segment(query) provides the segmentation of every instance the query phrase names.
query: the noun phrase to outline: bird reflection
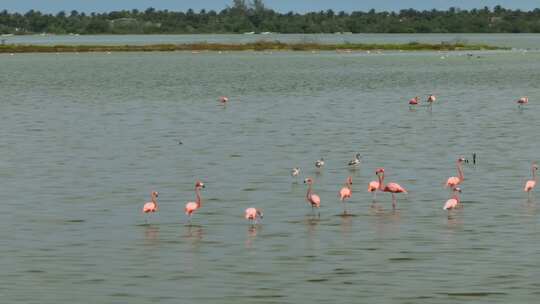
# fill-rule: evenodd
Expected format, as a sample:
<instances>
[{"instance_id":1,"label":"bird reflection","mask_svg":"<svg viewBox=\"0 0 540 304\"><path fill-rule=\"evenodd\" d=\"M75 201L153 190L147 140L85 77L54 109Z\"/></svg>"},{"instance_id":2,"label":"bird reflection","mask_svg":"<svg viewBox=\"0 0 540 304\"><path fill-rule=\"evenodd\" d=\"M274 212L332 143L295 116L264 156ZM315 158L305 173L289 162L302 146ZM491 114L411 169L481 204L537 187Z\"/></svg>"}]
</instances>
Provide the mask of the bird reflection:
<instances>
[{"instance_id":1,"label":"bird reflection","mask_svg":"<svg viewBox=\"0 0 540 304\"><path fill-rule=\"evenodd\" d=\"M190 225L186 225L187 230L185 235L182 237L185 239L189 241L190 241L193 246L193 248L198 248L202 239L204 235L204 229L200 226Z\"/></svg>"},{"instance_id":2,"label":"bird reflection","mask_svg":"<svg viewBox=\"0 0 540 304\"><path fill-rule=\"evenodd\" d=\"M309 214L311 215L306 215L304 222L307 228L308 235L311 237L315 233L316 229L320 222L320 216L318 216L314 214Z\"/></svg>"},{"instance_id":3,"label":"bird reflection","mask_svg":"<svg viewBox=\"0 0 540 304\"><path fill-rule=\"evenodd\" d=\"M251 248L255 239L256 239L258 233L262 230L262 226L260 224L257 224L253 225L249 225L248 230L247 228L247 233L245 245L246 248Z\"/></svg>"},{"instance_id":4,"label":"bird reflection","mask_svg":"<svg viewBox=\"0 0 540 304\"><path fill-rule=\"evenodd\" d=\"M536 215L537 211L537 205L534 199L535 198L529 197L526 202L525 204L525 208L528 215Z\"/></svg>"},{"instance_id":5,"label":"bird reflection","mask_svg":"<svg viewBox=\"0 0 540 304\"><path fill-rule=\"evenodd\" d=\"M147 225L145 226L144 235L144 239L145 245L153 246L157 246L159 243L159 226L151 225Z\"/></svg>"},{"instance_id":6,"label":"bird reflection","mask_svg":"<svg viewBox=\"0 0 540 304\"><path fill-rule=\"evenodd\" d=\"M349 215L343 215L339 217L341 217L341 221L340 225L342 236L346 237L350 236L350 235L352 228L352 222L353 216Z\"/></svg>"}]
</instances>

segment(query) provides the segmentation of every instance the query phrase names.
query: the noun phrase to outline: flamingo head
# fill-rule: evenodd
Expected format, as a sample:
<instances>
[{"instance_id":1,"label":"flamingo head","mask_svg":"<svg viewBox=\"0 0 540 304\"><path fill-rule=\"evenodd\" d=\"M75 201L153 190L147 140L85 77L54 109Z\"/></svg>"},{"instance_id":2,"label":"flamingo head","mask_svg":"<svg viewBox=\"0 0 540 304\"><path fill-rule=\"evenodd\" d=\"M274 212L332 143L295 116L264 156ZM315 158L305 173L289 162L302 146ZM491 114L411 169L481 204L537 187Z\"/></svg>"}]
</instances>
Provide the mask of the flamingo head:
<instances>
[{"instance_id":1,"label":"flamingo head","mask_svg":"<svg viewBox=\"0 0 540 304\"><path fill-rule=\"evenodd\" d=\"M312 178L310 177L306 178L304 181L304 183L307 184L311 185L313 182Z\"/></svg>"},{"instance_id":2,"label":"flamingo head","mask_svg":"<svg viewBox=\"0 0 540 304\"><path fill-rule=\"evenodd\" d=\"M465 161L466 159L464 157L460 157L460 159L459 157L457 161L460 163Z\"/></svg>"},{"instance_id":3,"label":"flamingo head","mask_svg":"<svg viewBox=\"0 0 540 304\"><path fill-rule=\"evenodd\" d=\"M352 185L353 184L352 181L352 176L348 176L347 180L347 184Z\"/></svg>"},{"instance_id":4,"label":"flamingo head","mask_svg":"<svg viewBox=\"0 0 540 304\"><path fill-rule=\"evenodd\" d=\"M538 170L538 166L537 163L533 163L532 167L533 167L534 170Z\"/></svg>"},{"instance_id":5,"label":"flamingo head","mask_svg":"<svg viewBox=\"0 0 540 304\"><path fill-rule=\"evenodd\" d=\"M224 96L222 96L219 98L220 102L224 103L228 101L228 97Z\"/></svg>"},{"instance_id":6,"label":"flamingo head","mask_svg":"<svg viewBox=\"0 0 540 304\"><path fill-rule=\"evenodd\" d=\"M454 187L454 192L462 193L460 192L462 192L461 188L457 187L455 189Z\"/></svg>"},{"instance_id":7,"label":"flamingo head","mask_svg":"<svg viewBox=\"0 0 540 304\"><path fill-rule=\"evenodd\" d=\"M205 184L201 181L200 180L196 182L195 187L197 189L205 188Z\"/></svg>"},{"instance_id":8,"label":"flamingo head","mask_svg":"<svg viewBox=\"0 0 540 304\"><path fill-rule=\"evenodd\" d=\"M151 196L157 198L159 194L157 191L152 191L151 194Z\"/></svg>"},{"instance_id":9,"label":"flamingo head","mask_svg":"<svg viewBox=\"0 0 540 304\"><path fill-rule=\"evenodd\" d=\"M385 172L384 168L380 168L376 169L376 175L380 175L378 174L383 173Z\"/></svg>"}]
</instances>

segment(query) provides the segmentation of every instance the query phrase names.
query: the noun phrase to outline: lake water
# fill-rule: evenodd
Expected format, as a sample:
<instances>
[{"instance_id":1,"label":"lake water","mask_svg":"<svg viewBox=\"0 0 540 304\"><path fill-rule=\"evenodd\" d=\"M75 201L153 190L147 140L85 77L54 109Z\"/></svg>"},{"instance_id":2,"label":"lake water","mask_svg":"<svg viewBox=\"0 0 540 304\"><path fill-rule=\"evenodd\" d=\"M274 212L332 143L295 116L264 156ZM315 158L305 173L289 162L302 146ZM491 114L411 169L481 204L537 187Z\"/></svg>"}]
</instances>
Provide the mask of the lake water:
<instances>
[{"instance_id":1,"label":"lake water","mask_svg":"<svg viewBox=\"0 0 540 304\"><path fill-rule=\"evenodd\" d=\"M529 200L521 188L530 175L530 161L539 159L540 52L480 52L478 59L451 52L445 60L436 52L368 54L305 53L301 52L204 54L174 53L17 54L0 56L0 191L5 194L0 215L0 296L5 303L323 303L336 302L389 303L534 303L540 295L540 198ZM447 177L455 175L455 160L460 154L468 158L477 153L479 163L466 165L462 196L464 209L449 214L441 208L450 195L442 186ZM398 197L398 211L392 212L390 195L379 194L375 208L366 187L377 167L385 166L388 181L398 182L411 192ZM315 178L314 189L323 199L319 218L313 216L304 198L306 185L292 183L288 171L296 165ZM194 199L193 185L198 177L206 183L203 206L188 226L183 211L184 204ZM353 196L348 205L353 217L342 217L337 192L349 174L353 176ZM159 191L160 211L148 219L148 226L140 210L152 190ZM423 106L411 111L406 103L410 97L435 93L439 98L431 110ZM263 224L252 228L243 218L243 209L253 206L264 209ZM357 151L363 155L363 166L352 173L345 165ZM513 100L527 94L532 103L520 111ZM323 156L327 165L318 175L312 163ZM230 96L229 106L218 106L219 95Z\"/></svg>"},{"instance_id":2,"label":"lake water","mask_svg":"<svg viewBox=\"0 0 540 304\"><path fill-rule=\"evenodd\" d=\"M203 42L214 43L245 43L259 41L279 41L291 43L298 42L335 43L408 43L414 41L428 43L452 42L459 41L469 43L477 43L522 49L540 49L540 34L339 34L282 34L260 35L210 35L85 35L81 36L67 35L47 35L43 36L39 35L0 37L6 39L6 43L25 44L68 45L91 44L120 45L136 45L168 43L199 43Z\"/></svg>"}]
</instances>

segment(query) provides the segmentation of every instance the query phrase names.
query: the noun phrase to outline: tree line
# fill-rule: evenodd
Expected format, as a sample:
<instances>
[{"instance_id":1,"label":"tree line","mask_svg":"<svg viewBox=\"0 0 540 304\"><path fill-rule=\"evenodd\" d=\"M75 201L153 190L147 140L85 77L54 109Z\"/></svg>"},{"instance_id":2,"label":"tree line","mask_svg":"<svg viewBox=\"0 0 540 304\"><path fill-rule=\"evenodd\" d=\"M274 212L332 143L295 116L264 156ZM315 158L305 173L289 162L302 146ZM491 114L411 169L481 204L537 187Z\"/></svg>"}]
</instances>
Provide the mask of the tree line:
<instances>
[{"instance_id":1,"label":"tree line","mask_svg":"<svg viewBox=\"0 0 540 304\"><path fill-rule=\"evenodd\" d=\"M16 12L0 11L0 34L29 34L42 33L65 34L175 34L268 32L283 33L460 33L540 33L540 8L528 11L506 9L502 7L463 10L453 7L446 10L424 10L406 9L398 12L358 11L349 12L328 10L301 14L293 12L281 13L265 6L262 0L234 0L231 5L220 11L206 10L195 11L191 9L184 11L157 10L151 7L141 12L137 9L88 14L74 10L68 13L62 11L55 14L47 14L33 10L21 14Z\"/></svg>"}]
</instances>

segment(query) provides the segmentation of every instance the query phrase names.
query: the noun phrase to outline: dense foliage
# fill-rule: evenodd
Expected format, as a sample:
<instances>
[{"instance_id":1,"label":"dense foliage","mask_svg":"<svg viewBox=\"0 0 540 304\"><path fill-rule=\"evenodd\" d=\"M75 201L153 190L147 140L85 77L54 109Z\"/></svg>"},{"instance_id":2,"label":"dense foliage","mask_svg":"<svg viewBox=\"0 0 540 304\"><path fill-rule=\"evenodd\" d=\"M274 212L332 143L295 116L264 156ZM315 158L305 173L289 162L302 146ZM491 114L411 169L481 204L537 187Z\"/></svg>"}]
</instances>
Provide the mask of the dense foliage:
<instances>
[{"instance_id":1,"label":"dense foliage","mask_svg":"<svg viewBox=\"0 0 540 304\"><path fill-rule=\"evenodd\" d=\"M333 33L337 32L370 33L516 33L532 32L540 33L540 8L530 11L510 10L500 7L466 10L451 8L446 11L433 10L427 11L420 11L412 9L402 10L398 12L377 12L373 10L366 12L355 11L350 13L342 12L337 13L331 10L301 14L292 12L280 13L265 7L262 0L254 0L248 3L244 0L234 0L231 6L219 12L202 10L198 13L190 9L185 12L176 12L149 8L144 11L130 10L87 14L74 11L67 13L62 11L54 15L32 10L24 14L12 13L5 10L0 11L0 33L25 34L29 33L80 34L147 34L162 33L166 34L201 33L234 33L257 32L298 33Z\"/></svg>"}]
</instances>

